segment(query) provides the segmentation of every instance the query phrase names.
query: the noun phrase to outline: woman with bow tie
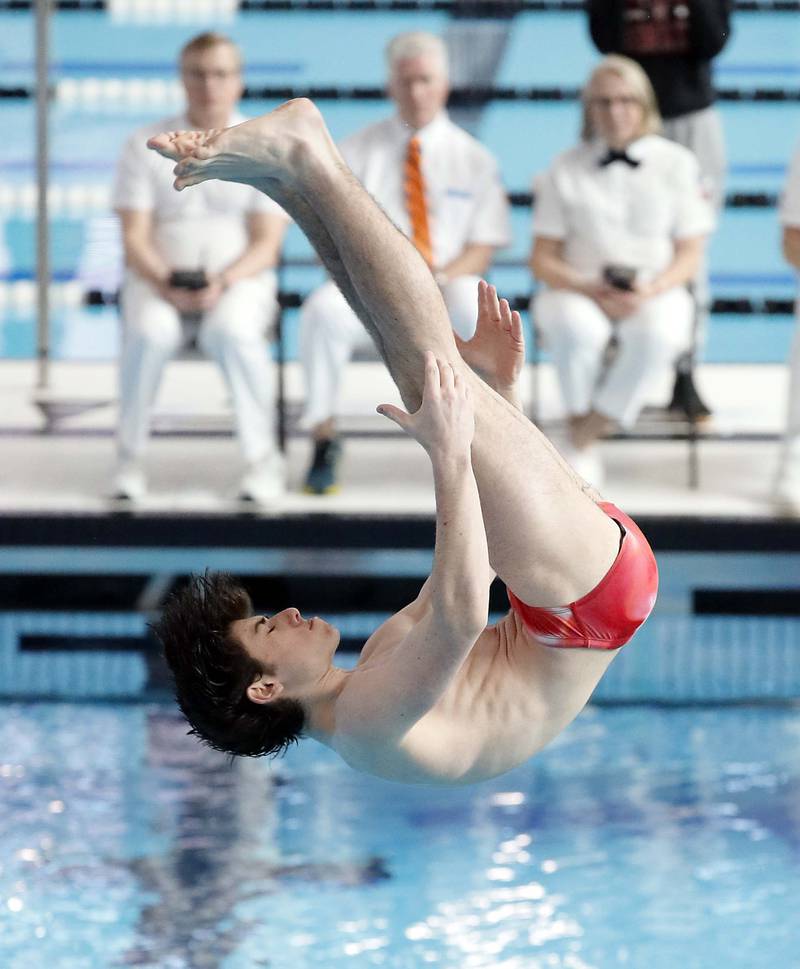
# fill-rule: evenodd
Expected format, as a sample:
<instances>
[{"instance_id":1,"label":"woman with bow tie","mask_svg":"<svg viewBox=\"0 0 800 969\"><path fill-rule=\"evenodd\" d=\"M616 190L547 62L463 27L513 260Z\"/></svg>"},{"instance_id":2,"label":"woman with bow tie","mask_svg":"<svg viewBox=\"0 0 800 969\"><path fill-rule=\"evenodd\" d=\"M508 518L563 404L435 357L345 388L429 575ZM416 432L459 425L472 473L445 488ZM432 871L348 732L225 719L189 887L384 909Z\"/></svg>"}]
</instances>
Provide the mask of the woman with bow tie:
<instances>
[{"instance_id":1,"label":"woman with bow tie","mask_svg":"<svg viewBox=\"0 0 800 969\"><path fill-rule=\"evenodd\" d=\"M713 210L693 153L659 135L661 122L651 84L638 64L622 56L608 56L594 69L583 91L583 124L580 143L556 158L549 171L535 183L534 243L529 266L541 285L532 302L533 321L552 352L568 417L568 439L562 447L568 460L595 488L602 485L603 472L596 444L613 426L631 427L657 381L691 345L694 305L689 287L697 272L707 239L714 226ZM607 348L613 339L616 348L608 365Z\"/></svg>"}]
</instances>

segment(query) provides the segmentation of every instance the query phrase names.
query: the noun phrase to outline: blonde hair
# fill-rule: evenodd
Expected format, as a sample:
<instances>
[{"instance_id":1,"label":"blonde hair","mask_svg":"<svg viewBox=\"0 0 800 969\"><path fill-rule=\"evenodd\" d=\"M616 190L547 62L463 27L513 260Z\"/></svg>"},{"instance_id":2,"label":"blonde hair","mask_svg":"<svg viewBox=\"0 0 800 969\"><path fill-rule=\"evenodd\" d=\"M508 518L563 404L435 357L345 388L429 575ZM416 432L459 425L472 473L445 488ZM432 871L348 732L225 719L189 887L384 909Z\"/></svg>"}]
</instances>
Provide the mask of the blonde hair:
<instances>
[{"instance_id":1,"label":"blonde hair","mask_svg":"<svg viewBox=\"0 0 800 969\"><path fill-rule=\"evenodd\" d=\"M439 36L421 31L413 31L399 34L392 38L386 46L385 53L387 64L391 72L399 61L422 56L432 56L439 61L443 74L448 75L448 55L446 46Z\"/></svg>"},{"instance_id":2,"label":"blonde hair","mask_svg":"<svg viewBox=\"0 0 800 969\"><path fill-rule=\"evenodd\" d=\"M236 43L228 36L214 31L208 31L195 36L188 41L181 49L179 59L181 66L190 54L204 52L218 46L230 46L236 55L238 66L241 71L243 61L240 49Z\"/></svg>"},{"instance_id":3,"label":"blonde hair","mask_svg":"<svg viewBox=\"0 0 800 969\"><path fill-rule=\"evenodd\" d=\"M647 75L640 65L631 59L621 55L609 55L596 66L589 77L581 93L582 107L581 139L585 141L591 140L595 134L591 120L590 104L592 87L598 76L605 73L615 74L629 86L643 109L643 116L640 135L660 133L662 126L662 121L653 88Z\"/></svg>"}]
</instances>

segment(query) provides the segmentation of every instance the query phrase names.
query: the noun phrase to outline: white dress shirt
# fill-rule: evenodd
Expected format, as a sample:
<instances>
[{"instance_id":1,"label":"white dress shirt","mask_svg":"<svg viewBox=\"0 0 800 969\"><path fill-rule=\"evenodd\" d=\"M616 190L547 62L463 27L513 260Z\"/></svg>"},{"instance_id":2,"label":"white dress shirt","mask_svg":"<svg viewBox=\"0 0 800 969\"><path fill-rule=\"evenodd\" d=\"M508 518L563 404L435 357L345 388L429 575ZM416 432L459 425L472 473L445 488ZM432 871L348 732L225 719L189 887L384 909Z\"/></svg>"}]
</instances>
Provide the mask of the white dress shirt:
<instances>
[{"instance_id":1,"label":"white dress shirt","mask_svg":"<svg viewBox=\"0 0 800 969\"><path fill-rule=\"evenodd\" d=\"M789 360L789 389L788 394L786 435L782 444L779 468L778 487L782 494L787 495L792 504L800 500L800 325L795 330ZM800 146L798 146L791 160L780 203L779 216L781 224L786 228L800 229ZM800 324L800 298L795 301L795 314Z\"/></svg>"},{"instance_id":2,"label":"white dress shirt","mask_svg":"<svg viewBox=\"0 0 800 969\"><path fill-rule=\"evenodd\" d=\"M800 229L800 146L798 146L791 160L787 177L781 196L779 208L779 218L781 225L787 228L793 228ZM794 420L800 425L800 389L795 393L797 400L793 405L798 416ZM794 352L793 360L800 360L800 336L798 338L797 348ZM800 299L797 299L795 307L795 315L800 321ZM795 272L799 271L795 267Z\"/></svg>"},{"instance_id":3,"label":"white dress shirt","mask_svg":"<svg viewBox=\"0 0 800 969\"><path fill-rule=\"evenodd\" d=\"M609 148L600 139L582 143L557 157L548 172L535 181L534 234L564 241L564 260L589 278L599 278L605 265L616 264L636 268L639 281L653 279L674 260L674 241L708 234L714 228L714 213L695 158L687 149L660 136L647 135L628 145L627 154L640 163L636 168L620 160L601 167L600 162Z\"/></svg>"},{"instance_id":4,"label":"white dress shirt","mask_svg":"<svg viewBox=\"0 0 800 969\"><path fill-rule=\"evenodd\" d=\"M781 224L786 227L800 228L800 146L798 146L791 160L786 181L780 201L779 216Z\"/></svg>"},{"instance_id":5,"label":"white dress shirt","mask_svg":"<svg viewBox=\"0 0 800 969\"><path fill-rule=\"evenodd\" d=\"M510 244L511 236L508 203L496 161L488 150L441 112L431 123L416 132L421 148L421 167L425 186L435 268L441 268L457 257L469 243L503 247ZM339 146L344 158L356 176L404 234L411 236L410 220L406 208L404 185L404 166L408 142L415 132L395 116L370 126L345 139Z\"/></svg>"},{"instance_id":6,"label":"white dress shirt","mask_svg":"<svg viewBox=\"0 0 800 969\"><path fill-rule=\"evenodd\" d=\"M218 273L240 256L249 244L247 217L252 213L283 214L283 210L267 196L251 186L216 180L206 181L181 192L173 188L175 163L146 148L147 139L163 131L191 129L192 125L185 115L165 119L138 129L128 138L118 161L112 199L114 209L151 211L154 216L155 243L166 262L173 267L186 269L201 268ZM248 120L236 111L230 121L231 126Z\"/></svg>"}]
</instances>

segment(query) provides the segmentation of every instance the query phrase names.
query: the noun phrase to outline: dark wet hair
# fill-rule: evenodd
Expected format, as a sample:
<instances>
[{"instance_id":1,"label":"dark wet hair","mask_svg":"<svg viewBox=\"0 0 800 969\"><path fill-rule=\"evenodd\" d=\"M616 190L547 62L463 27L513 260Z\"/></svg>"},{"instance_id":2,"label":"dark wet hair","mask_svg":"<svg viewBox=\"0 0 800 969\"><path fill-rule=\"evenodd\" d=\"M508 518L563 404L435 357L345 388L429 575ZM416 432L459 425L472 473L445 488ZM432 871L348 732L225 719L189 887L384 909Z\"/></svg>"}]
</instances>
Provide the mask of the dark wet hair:
<instances>
[{"instance_id":1,"label":"dark wet hair","mask_svg":"<svg viewBox=\"0 0 800 969\"><path fill-rule=\"evenodd\" d=\"M282 698L263 704L256 704L247 697L246 688L263 672L270 674L273 670L263 667L246 652L241 642L231 635L230 626L234 621L247 618L254 613L247 591L228 574L207 572L191 577L188 585L167 600L160 619L152 627L163 647L165 657L173 675L176 701L191 727L190 733L212 748L235 755L252 757L285 752L289 745L299 739L305 720L303 708L297 700Z\"/></svg>"}]
</instances>

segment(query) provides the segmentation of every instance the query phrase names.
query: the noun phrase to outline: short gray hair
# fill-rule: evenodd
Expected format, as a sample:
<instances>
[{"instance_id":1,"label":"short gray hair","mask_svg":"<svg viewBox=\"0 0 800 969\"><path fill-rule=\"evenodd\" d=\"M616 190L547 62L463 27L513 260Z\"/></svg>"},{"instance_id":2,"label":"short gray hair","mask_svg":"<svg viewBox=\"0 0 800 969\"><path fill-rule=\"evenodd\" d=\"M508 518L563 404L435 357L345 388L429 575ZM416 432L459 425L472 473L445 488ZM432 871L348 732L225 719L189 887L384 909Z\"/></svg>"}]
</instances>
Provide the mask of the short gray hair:
<instances>
[{"instance_id":1,"label":"short gray hair","mask_svg":"<svg viewBox=\"0 0 800 969\"><path fill-rule=\"evenodd\" d=\"M439 36L421 31L412 31L397 35L390 40L386 47L385 54L390 72L399 61L424 56L432 56L438 60L444 74L448 75L448 53L445 43Z\"/></svg>"},{"instance_id":2,"label":"short gray hair","mask_svg":"<svg viewBox=\"0 0 800 969\"><path fill-rule=\"evenodd\" d=\"M195 36L185 43L180 52L179 61L182 65L186 57L194 53L203 53L218 46L228 46L234 51L240 70L242 66L242 53L235 41L228 36L216 31L207 31Z\"/></svg>"}]
</instances>

